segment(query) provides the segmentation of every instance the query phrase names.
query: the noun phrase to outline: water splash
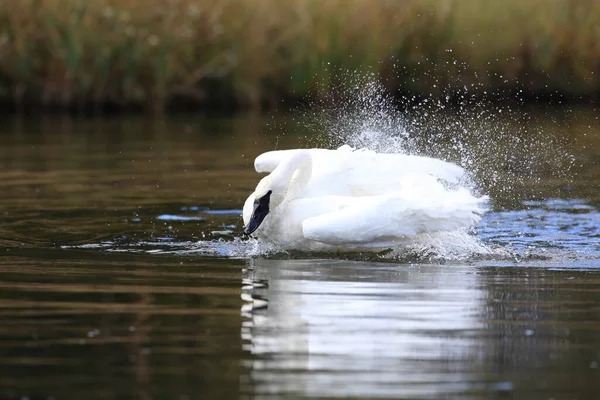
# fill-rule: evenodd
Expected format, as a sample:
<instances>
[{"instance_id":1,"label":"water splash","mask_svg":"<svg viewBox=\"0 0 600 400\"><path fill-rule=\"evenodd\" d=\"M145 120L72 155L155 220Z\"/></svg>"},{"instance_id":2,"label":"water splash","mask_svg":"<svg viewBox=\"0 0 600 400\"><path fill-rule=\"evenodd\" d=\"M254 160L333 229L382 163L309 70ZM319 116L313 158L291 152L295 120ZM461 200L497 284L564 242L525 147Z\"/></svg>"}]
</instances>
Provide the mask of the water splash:
<instances>
[{"instance_id":1,"label":"water splash","mask_svg":"<svg viewBox=\"0 0 600 400\"><path fill-rule=\"evenodd\" d=\"M452 135L449 142L455 152L440 151L448 146L443 135L432 133L435 131L424 131L425 127L438 126L444 131L444 126L455 126L442 111L447 107L442 102L427 99L414 103L410 113L398 109L397 102L373 76L355 75L349 79L351 83L333 90L330 97L321 100L308 111L303 112L315 132L325 132L309 146L318 146L324 144L328 147L335 148L346 144L356 148L366 148L382 153L397 153L432 156L457 163L471 173L476 172L474 166L479 165L474 152L457 135ZM412 245L403 247L386 254L385 258L401 260L459 260L480 256L506 256L508 251L495 249L482 243L476 236L463 231L420 236ZM461 184L478 195L482 194L481 186L475 184L474 174L469 174Z\"/></svg>"},{"instance_id":2,"label":"water splash","mask_svg":"<svg viewBox=\"0 0 600 400\"><path fill-rule=\"evenodd\" d=\"M323 136L312 137L310 145L320 147L337 148L343 145L349 145L355 148L367 148L382 153L414 153L411 143L407 120L405 115L397 111L395 100L372 75L353 75L347 83L330 91L330 96L320 99L306 110L302 111L308 127L316 132L324 132Z\"/></svg>"},{"instance_id":3,"label":"water splash","mask_svg":"<svg viewBox=\"0 0 600 400\"><path fill-rule=\"evenodd\" d=\"M251 258L286 259L304 259L308 258L331 259L339 259L363 261L414 263L433 263L462 262L472 260L488 259L501 260L514 260L518 258L515 254L505 249L495 249L478 241L470 234L466 232L444 232L417 238L413 244L392 250L383 251L379 253L307 253L280 249L270 244L257 239L247 239L235 238L231 240L222 239L195 241L171 241L167 240L151 241L136 241L125 243L117 241L109 241L73 246L61 246L66 249L87 249L118 253L136 253L158 255L180 256L221 257L242 259Z\"/></svg>"},{"instance_id":4,"label":"water splash","mask_svg":"<svg viewBox=\"0 0 600 400\"><path fill-rule=\"evenodd\" d=\"M558 195L544 192L543 182L550 178L569 179L576 158L567 150L566 135L552 135L553 130L543 128L560 126L558 122L544 114L527 113L518 103L500 102L483 96L472 87L448 88L446 96L439 84L437 90L441 95L421 97L409 96L394 98L373 75L363 75L347 72L346 83L333 88L329 95L302 111L309 127L320 134L308 140L307 147L323 146L333 148L346 144L359 148L364 147L383 153L399 153L429 156L457 163L471 173L471 182L464 182L474 191L489 194L495 207L515 207L528 198L541 198Z\"/></svg>"},{"instance_id":5,"label":"water splash","mask_svg":"<svg viewBox=\"0 0 600 400\"><path fill-rule=\"evenodd\" d=\"M451 88L452 95L427 96L423 98L403 97L400 103L373 76L349 73L343 85L333 88L331 94L303 112L314 132L324 132L306 147L323 145L333 148L346 144L359 148L363 147L383 153L401 153L434 157L459 164L470 173L462 185L479 195L488 194L495 209L522 208L524 199L548 197L540 183L551 177L564 179L569 177L575 159L565 148L565 143L541 129L529 128L538 125L537 120L515 104L491 102L479 93L475 95L471 86L463 89ZM412 245L390 252L386 257L401 259L440 260L458 260L481 257L513 258L516 254L507 247L489 246L474 235L466 232L447 232L419 237Z\"/></svg>"},{"instance_id":6,"label":"water splash","mask_svg":"<svg viewBox=\"0 0 600 400\"><path fill-rule=\"evenodd\" d=\"M466 231L461 230L452 232L441 232L420 236L412 244L394 250L387 254L386 258L397 260L403 260L412 259L418 261L438 262L455 261L464 261L480 259L514 259L515 254L506 247L495 247L485 244L477 237Z\"/></svg>"}]
</instances>

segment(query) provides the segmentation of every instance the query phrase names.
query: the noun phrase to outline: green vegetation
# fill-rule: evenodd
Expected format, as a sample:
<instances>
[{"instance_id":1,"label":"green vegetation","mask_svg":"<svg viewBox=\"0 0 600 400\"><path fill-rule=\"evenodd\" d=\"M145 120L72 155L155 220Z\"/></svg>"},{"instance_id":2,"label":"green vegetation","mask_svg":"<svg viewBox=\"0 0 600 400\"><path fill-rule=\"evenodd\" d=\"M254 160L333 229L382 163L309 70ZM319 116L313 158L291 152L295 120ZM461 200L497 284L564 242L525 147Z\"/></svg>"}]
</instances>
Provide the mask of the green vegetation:
<instances>
[{"instance_id":1,"label":"green vegetation","mask_svg":"<svg viewBox=\"0 0 600 400\"><path fill-rule=\"evenodd\" d=\"M389 89L428 94L467 86L475 91L512 92L520 90L561 94L570 97L593 96L599 93L600 55L600 2L593 0L509 0L498 2L479 0L255 0L0 0L0 98L17 106L37 104L43 107L75 107L82 105L113 104L119 106L141 105L153 112L161 112L170 101L183 99L205 105L233 105L253 107L276 102L283 98L298 98L325 92L348 77L335 71L356 71L374 73Z\"/></svg>"}]
</instances>

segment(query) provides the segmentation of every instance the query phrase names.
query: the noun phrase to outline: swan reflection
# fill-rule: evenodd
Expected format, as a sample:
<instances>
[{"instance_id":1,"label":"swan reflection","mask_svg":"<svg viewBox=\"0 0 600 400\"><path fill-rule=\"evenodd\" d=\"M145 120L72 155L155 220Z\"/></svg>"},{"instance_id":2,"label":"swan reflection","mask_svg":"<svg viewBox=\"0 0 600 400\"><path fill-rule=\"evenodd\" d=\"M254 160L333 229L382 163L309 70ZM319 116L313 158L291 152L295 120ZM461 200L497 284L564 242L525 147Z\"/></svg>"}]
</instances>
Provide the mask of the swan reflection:
<instances>
[{"instance_id":1,"label":"swan reflection","mask_svg":"<svg viewBox=\"0 0 600 400\"><path fill-rule=\"evenodd\" d=\"M511 392L517 398L530 398L531 393L541 390L551 393L588 393L581 398L595 398L598 391L597 372L600 364L598 331L600 327L596 319L600 279L588 271L554 270L533 267L393 264L336 260L256 260L249 260L244 275L244 297L247 301L242 311L245 318L242 334L248 356L247 364L251 393L321 397L464 398L489 398L503 392Z\"/></svg>"},{"instance_id":2,"label":"swan reflection","mask_svg":"<svg viewBox=\"0 0 600 400\"><path fill-rule=\"evenodd\" d=\"M479 287L476 276L444 266L424 265L401 265L331 260L256 260L250 260L244 275L244 296L247 302L242 311L247 319L241 332L251 356L248 365L254 389L256 393L291 393L315 396L357 395L361 396L435 394L464 389L472 374L459 365L477 357L474 334L484 326L478 317L486 295Z\"/></svg>"}]
</instances>

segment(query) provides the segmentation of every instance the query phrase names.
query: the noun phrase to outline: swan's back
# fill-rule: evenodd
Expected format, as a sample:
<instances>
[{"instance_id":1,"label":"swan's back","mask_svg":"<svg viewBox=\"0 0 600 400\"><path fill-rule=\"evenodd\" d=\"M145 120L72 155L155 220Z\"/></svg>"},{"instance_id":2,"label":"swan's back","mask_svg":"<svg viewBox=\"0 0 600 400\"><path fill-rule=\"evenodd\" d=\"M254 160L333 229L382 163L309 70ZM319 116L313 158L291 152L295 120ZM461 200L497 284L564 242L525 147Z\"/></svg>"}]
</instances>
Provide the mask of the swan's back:
<instances>
[{"instance_id":1,"label":"swan's back","mask_svg":"<svg viewBox=\"0 0 600 400\"><path fill-rule=\"evenodd\" d=\"M355 150L348 146L344 146L337 150L317 149L300 149L272 151L259 155L255 161L255 169L259 172L271 172L285 159L300 151L309 153L312 160L312 172L305 196L339 195L356 196L379 195L389 193L390 190L399 190L420 180L429 178L440 179L453 184L457 182L464 177L465 171L457 165L437 159L427 157L398 154L383 154L368 150Z\"/></svg>"},{"instance_id":2,"label":"swan's back","mask_svg":"<svg viewBox=\"0 0 600 400\"><path fill-rule=\"evenodd\" d=\"M256 172L261 173L272 173L278 165L286 159L298 152L308 152L313 158L313 163L315 158L316 157L321 158L321 156L326 157L326 155L339 150L317 149L291 149L287 150L276 150L263 153L256 157L254 164Z\"/></svg>"}]
</instances>

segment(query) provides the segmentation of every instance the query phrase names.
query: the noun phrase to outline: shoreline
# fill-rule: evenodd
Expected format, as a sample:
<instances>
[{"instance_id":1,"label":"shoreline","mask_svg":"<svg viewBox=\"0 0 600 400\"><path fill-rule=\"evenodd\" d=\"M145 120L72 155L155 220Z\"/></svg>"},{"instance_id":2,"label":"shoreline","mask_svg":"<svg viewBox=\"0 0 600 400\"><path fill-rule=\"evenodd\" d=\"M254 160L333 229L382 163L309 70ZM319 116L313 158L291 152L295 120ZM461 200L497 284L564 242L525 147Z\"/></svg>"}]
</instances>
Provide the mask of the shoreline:
<instances>
[{"instance_id":1,"label":"shoreline","mask_svg":"<svg viewBox=\"0 0 600 400\"><path fill-rule=\"evenodd\" d=\"M476 92L500 97L523 90L534 100L555 97L597 101L600 97L600 49L596 27L600 25L600 3L593 0L555 0L550 8L546 0L531 0L525 4L517 0L482 5L479 0L415 0L393 1L345 0L311 1L175 0L166 9L163 0L134 0L44 1L24 0L0 5L0 104L13 111L74 112L89 110L125 110L160 115L174 108L265 109L283 102L328 96L332 87L356 85L356 77L370 77L396 96L401 92L421 96L459 93L466 86Z\"/></svg>"}]
</instances>

